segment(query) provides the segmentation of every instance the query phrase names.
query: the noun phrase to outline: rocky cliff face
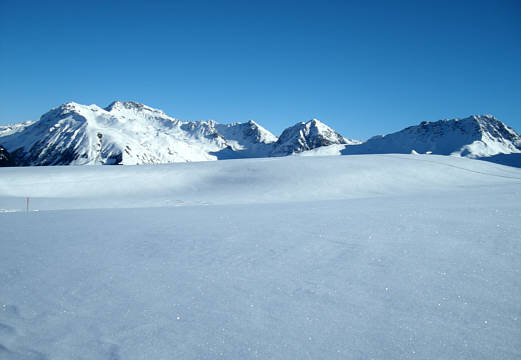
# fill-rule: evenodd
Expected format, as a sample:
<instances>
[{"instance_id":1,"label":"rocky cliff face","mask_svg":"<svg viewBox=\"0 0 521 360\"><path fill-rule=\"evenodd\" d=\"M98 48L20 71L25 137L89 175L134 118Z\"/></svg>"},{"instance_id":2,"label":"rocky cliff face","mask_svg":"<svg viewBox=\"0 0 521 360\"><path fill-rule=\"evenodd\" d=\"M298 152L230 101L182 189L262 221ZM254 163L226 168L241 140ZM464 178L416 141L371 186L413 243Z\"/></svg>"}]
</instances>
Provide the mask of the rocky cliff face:
<instances>
[{"instance_id":1,"label":"rocky cliff face","mask_svg":"<svg viewBox=\"0 0 521 360\"><path fill-rule=\"evenodd\" d=\"M18 165L16 163L7 150L1 146L0 147L0 167L5 167L14 166Z\"/></svg>"}]
</instances>

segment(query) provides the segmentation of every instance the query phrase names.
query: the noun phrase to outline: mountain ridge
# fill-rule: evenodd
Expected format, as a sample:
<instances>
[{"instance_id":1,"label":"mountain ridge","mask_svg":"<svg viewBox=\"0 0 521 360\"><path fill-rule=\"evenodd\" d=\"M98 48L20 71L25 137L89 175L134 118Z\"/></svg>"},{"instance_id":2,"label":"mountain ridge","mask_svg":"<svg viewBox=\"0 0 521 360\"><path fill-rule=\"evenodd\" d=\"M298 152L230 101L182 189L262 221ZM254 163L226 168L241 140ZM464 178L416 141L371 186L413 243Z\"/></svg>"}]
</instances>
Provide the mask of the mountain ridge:
<instances>
[{"instance_id":1,"label":"mountain ridge","mask_svg":"<svg viewBox=\"0 0 521 360\"><path fill-rule=\"evenodd\" d=\"M245 123L220 124L212 120L204 121L183 121L169 116L162 111L136 102L115 101L104 108L94 105L83 105L73 102L69 102L52 109L41 116L40 120L28 123L0 127L0 142L21 165L68 165L123 164L127 165L216 160L234 158L274 156L275 151L279 155L290 155L280 153L278 139L273 134L252 120ZM322 134L319 130L311 137L326 138L331 134ZM339 143L344 141L342 137L330 139L328 143ZM311 146L319 146L315 140ZM331 129L322 124L322 129Z\"/></svg>"},{"instance_id":2,"label":"mountain ridge","mask_svg":"<svg viewBox=\"0 0 521 360\"><path fill-rule=\"evenodd\" d=\"M224 159L286 156L300 153L310 155L393 153L428 153L476 158L491 157L503 154L521 153L521 137L512 129L491 115L475 115L459 119L446 119L433 122L422 122L391 134L375 136L363 142L346 138L316 118L287 127L278 138L253 120L242 123L221 124L212 120L202 121L183 121L168 115L162 111L134 101L114 101L105 108L69 102L54 108L42 115L39 120L5 126L0 126L0 143L13 160L22 166L119 164L128 165L219 160Z\"/></svg>"},{"instance_id":3,"label":"mountain ridge","mask_svg":"<svg viewBox=\"0 0 521 360\"><path fill-rule=\"evenodd\" d=\"M521 137L512 129L491 115L473 115L465 118L446 119L433 122L422 122L418 125L414 125L393 133L385 135L377 135L358 145L344 148L343 154L399 153L429 153L443 155L453 155L474 158L486 157L500 154L521 153Z\"/></svg>"}]
</instances>

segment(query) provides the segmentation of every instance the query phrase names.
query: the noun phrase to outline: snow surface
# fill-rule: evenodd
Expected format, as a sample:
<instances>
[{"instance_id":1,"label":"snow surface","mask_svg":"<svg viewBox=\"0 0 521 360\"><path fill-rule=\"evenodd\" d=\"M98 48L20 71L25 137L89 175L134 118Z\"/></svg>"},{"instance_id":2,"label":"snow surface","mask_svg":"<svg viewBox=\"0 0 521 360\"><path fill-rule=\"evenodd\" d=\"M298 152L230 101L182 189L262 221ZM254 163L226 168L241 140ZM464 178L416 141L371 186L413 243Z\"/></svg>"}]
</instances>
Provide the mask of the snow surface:
<instances>
[{"instance_id":1,"label":"snow surface","mask_svg":"<svg viewBox=\"0 0 521 360\"><path fill-rule=\"evenodd\" d=\"M331 157L294 157L148 166L0 168L0 359L246 359L517 359L521 357L521 170L482 161L432 155L359 155ZM25 214L26 196L30 197L30 211Z\"/></svg>"},{"instance_id":2,"label":"snow surface","mask_svg":"<svg viewBox=\"0 0 521 360\"><path fill-rule=\"evenodd\" d=\"M512 153L510 154L499 154L487 157L483 157L479 158L481 160L488 161L504 165L516 167L521 168L521 153Z\"/></svg>"}]
</instances>

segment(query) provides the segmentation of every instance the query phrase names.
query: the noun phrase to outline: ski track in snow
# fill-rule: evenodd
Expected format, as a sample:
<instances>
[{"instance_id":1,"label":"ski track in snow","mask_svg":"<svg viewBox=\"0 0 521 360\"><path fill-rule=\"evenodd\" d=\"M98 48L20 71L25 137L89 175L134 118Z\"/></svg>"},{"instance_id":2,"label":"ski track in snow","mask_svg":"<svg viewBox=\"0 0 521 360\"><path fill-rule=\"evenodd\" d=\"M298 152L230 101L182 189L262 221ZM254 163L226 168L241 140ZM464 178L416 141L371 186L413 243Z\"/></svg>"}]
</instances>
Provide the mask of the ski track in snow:
<instances>
[{"instance_id":1,"label":"ski track in snow","mask_svg":"<svg viewBox=\"0 0 521 360\"><path fill-rule=\"evenodd\" d=\"M438 161L434 161L429 158L419 158L405 157L394 154L390 155L382 154L374 154L375 156L392 157L409 160L416 161L424 161L445 166L448 166L462 170L479 174L490 176L498 177L508 179L521 180L521 176L508 176L502 175L486 172L474 170L460 166L457 166L453 164L450 164Z\"/></svg>"},{"instance_id":2,"label":"ski track in snow","mask_svg":"<svg viewBox=\"0 0 521 360\"><path fill-rule=\"evenodd\" d=\"M31 212L0 212L0 358L13 359L293 359L520 359L521 351L521 170L490 163L453 157L410 155L359 155L353 156L242 160L161 166L13 168L0 170L0 209L25 209L25 196L31 195Z\"/></svg>"}]
</instances>

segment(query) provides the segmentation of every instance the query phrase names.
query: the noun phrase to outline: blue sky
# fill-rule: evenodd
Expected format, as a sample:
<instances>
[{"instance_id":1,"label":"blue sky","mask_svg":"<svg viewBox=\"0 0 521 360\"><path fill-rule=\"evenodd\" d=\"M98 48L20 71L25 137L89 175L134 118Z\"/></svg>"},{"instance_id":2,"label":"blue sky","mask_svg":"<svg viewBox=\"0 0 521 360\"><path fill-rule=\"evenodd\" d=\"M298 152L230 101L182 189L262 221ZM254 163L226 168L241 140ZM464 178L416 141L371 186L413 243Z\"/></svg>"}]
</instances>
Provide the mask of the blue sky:
<instances>
[{"instance_id":1,"label":"blue sky","mask_svg":"<svg viewBox=\"0 0 521 360\"><path fill-rule=\"evenodd\" d=\"M278 135L282 129L295 123L317 117L347 137L364 139L376 134L387 133L421 122L486 113L493 114L521 132L521 5L519 1L228 1L24 1L0 0L0 124L36 119L49 109L68 101L105 106L114 100L132 100L163 109L168 114L184 120L213 120L226 123L253 119Z\"/></svg>"}]
</instances>

